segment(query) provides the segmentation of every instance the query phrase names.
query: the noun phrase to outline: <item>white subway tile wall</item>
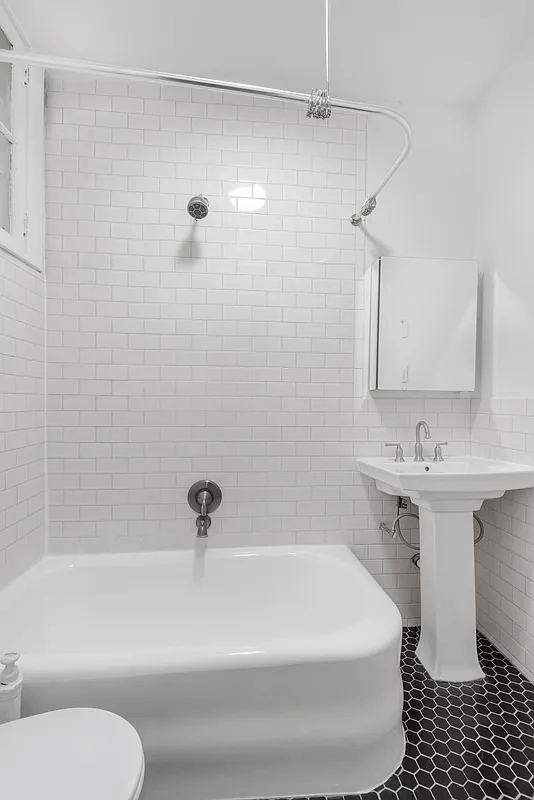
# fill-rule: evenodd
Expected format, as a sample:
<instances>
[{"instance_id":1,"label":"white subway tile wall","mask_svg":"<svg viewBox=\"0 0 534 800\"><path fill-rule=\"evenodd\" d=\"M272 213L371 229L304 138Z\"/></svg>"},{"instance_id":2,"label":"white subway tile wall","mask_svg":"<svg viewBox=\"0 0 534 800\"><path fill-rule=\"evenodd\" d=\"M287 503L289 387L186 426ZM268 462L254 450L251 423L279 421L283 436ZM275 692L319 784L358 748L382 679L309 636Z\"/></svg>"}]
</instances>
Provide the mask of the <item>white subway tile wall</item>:
<instances>
[{"instance_id":1,"label":"white subway tile wall","mask_svg":"<svg viewBox=\"0 0 534 800\"><path fill-rule=\"evenodd\" d=\"M45 307L44 284L41 274L0 254L0 448L2 455L0 463L0 589L41 558L45 551L45 389L44 385L45 325Z\"/></svg>"},{"instance_id":2,"label":"white subway tile wall","mask_svg":"<svg viewBox=\"0 0 534 800\"><path fill-rule=\"evenodd\" d=\"M529 679L534 680L534 489L509 492L502 498L485 502L481 513L486 529L486 538L476 546L477 570L478 625L486 634L518 667ZM488 401L472 401L472 455L492 457L520 463L534 464L534 398L499 398Z\"/></svg>"},{"instance_id":3,"label":"white subway tile wall","mask_svg":"<svg viewBox=\"0 0 534 800\"><path fill-rule=\"evenodd\" d=\"M223 487L223 503L212 519L211 542L219 546L277 543L348 543L395 600L408 622L419 618L418 574L410 560L411 553L378 531L380 520L394 518L395 500L377 492L355 469L355 455L380 455L388 438L413 443L415 423L424 415L436 434L451 441L453 452L464 452L469 438L469 400L364 400L364 238L347 220L365 197L366 137L365 117L335 113L327 123L307 120L303 109L277 102L185 88L58 77L49 82L47 108L48 425L50 549L55 552L156 549L193 545L194 515L186 501L187 490L196 479L209 477ZM200 192L210 199L209 217L196 223L186 213L187 200Z\"/></svg>"}]
</instances>

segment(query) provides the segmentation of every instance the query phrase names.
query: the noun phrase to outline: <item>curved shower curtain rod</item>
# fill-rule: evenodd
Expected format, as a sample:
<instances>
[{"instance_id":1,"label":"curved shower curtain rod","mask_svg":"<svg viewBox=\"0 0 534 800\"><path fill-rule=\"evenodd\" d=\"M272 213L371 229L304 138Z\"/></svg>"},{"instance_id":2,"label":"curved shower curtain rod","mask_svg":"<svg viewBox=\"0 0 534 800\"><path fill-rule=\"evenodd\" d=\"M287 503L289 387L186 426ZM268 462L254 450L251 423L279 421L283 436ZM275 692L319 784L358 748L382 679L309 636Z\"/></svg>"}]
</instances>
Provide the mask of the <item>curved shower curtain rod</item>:
<instances>
[{"instance_id":1,"label":"curved shower curtain rod","mask_svg":"<svg viewBox=\"0 0 534 800\"><path fill-rule=\"evenodd\" d=\"M17 63L30 66L89 74L104 75L119 78L141 80L158 83L173 84L227 91L309 104L310 95L291 91L230 82L149 70L122 67L31 53L23 53L0 49L0 62ZM355 226L359 226L363 218L369 215L376 206L376 198L406 158L411 148L412 140L412 130L407 120L395 111L380 106L354 102L341 99L330 99L331 107L340 109L379 115L393 120L402 127L405 139L401 152L374 191L369 194L361 209L351 217L351 223Z\"/></svg>"}]
</instances>

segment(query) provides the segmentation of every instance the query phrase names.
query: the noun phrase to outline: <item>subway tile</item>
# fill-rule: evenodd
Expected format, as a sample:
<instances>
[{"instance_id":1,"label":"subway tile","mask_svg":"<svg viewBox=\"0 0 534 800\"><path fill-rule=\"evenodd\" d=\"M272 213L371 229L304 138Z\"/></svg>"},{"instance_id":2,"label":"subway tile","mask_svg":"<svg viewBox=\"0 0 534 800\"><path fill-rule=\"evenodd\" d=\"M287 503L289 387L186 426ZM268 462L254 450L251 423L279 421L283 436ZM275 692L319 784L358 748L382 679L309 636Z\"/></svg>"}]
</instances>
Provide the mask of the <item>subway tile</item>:
<instances>
[{"instance_id":1,"label":"subway tile","mask_svg":"<svg viewBox=\"0 0 534 800\"><path fill-rule=\"evenodd\" d=\"M393 404L389 423L371 413L353 427L354 374L360 375L363 331L353 323L354 312L363 307L361 287L353 280L359 257L343 219L353 212L356 189L355 145L364 158L365 132L362 121L336 114L327 127L310 126L298 110L274 103L174 87L97 80L81 90L59 86L49 110L62 112L48 128L49 142L67 149L48 154L50 220L84 225L83 232L51 228L49 259L49 334L50 366L68 371L49 378L50 402L85 416L77 421L50 419L66 439L49 442L50 475L54 477L54 539L79 552L117 547L120 537L133 549L152 546L146 528L162 537L175 512L189 518L184 499L194 470L214 472L226 489L218 523L229 541L254 535L267 544L276 532L305 543L332 541L354 544L369 566L416 616L417 610L396 577L411 577L408 560L368 549L376 544L383 501L371 498L372 487L358 482L355 494L340 494L346 487L339 479L353 474L353 456L380 453L388 423L403 431L408 416L421 410L403 399ZM468 446L469 406L446 403L423 408L426 413L439 415L439 429L455 430L459 449ZM204 192L212 201L206 221L192 224L184 207L192 192ZM519 502L497 512L524 523ZM227 199L229 185L248 188L233 206ZM265 190L264 206L253 209L254 191L254 183ZM116 488L83 486L112 475ZM260 486L266 501L254 501L251 489ZM67 506L77 518L61 518ZM117 410L110 426L106 408ZM531 431L515 428L508 433L526 434ZM81 264L75 282L71 268ZM94 130L84 112L94 115ZM150 494L140 494L150 480ZM96 490L98 506L90 508ZM172 500L166 493L171 479ZM373 428L376 441L366 435Z\"/></svg>"}]
</instances>

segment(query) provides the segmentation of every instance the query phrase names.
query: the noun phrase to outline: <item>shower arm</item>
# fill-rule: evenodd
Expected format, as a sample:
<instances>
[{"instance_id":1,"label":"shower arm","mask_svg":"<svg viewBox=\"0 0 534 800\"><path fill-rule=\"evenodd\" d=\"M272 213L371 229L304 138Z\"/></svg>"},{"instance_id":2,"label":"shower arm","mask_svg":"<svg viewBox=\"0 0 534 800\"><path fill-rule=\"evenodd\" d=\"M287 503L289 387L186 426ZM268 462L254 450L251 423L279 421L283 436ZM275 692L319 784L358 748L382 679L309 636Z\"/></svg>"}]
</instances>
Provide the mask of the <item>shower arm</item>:
<instances>
[{"instance_id":1,"label":"shower arm","mask_svg":"<svg viewBox=\"0 0 534 800\"><path fill-rule=\"evenodd\" d=\"M308 104L310 97L302 93L290 91L164 72L116 66L32 53L23 53L0 49L0 61L27 66L111 77L219 90ZM412 130L407 120L400 114L390 109L379 106L339 99L330 99L331 107L339 109L376 115L391 119L402 127L404 135L404 143L401 151L374 191L369 193L360 211L351 216L351 223L356 226L360 225L363 217L368 216L376 206L376 198L409 154L412 142Z\"/></svg>"}]
</instances>

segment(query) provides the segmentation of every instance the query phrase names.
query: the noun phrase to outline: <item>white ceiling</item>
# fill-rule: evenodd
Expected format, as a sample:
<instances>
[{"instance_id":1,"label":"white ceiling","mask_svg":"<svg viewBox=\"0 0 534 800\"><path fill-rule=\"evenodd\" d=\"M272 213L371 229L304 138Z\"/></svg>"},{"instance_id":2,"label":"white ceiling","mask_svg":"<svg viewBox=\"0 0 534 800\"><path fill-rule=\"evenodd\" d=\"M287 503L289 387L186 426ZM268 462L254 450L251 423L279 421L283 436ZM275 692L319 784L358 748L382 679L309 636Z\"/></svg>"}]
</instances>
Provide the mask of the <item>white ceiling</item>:
<instances>
[{"instance_id":1,"label":"white ceiling","mask_svg":"<svg viewBox=\"0 0 534 800\"><path fill-rule=\"evenodd\" d=\"M7 0L36 52L279 87L306 92L324 82L324 0L108 0ZM350 99L395 103L415 100L445 103L470 103L478 97L534 29L534 0L331 0L331 95Z\"/></svg>"}]
</instances>

